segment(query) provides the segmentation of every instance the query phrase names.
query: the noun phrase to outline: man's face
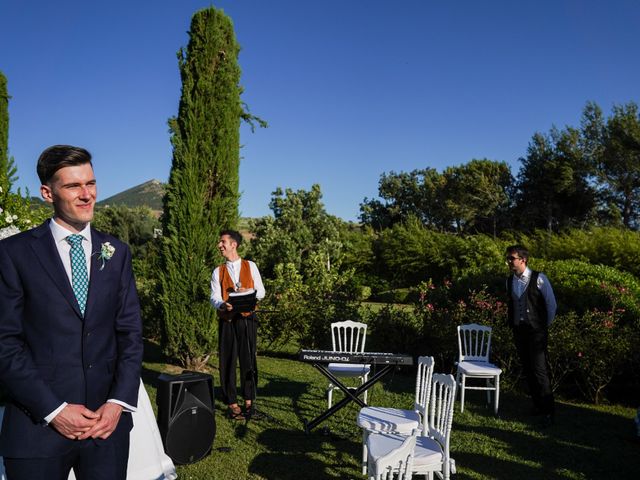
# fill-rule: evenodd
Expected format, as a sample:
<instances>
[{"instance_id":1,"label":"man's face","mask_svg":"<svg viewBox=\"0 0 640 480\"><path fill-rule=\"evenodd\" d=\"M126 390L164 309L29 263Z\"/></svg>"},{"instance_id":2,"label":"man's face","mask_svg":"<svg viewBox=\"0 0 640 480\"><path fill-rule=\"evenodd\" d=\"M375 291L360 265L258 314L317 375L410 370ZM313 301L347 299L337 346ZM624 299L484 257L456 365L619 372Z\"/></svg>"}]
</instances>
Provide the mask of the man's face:
<instances>
[{"instance_id":1,"label":"man's face","mask_svg":"<svg viewBox=\"0 0 640 480\"><path fill-rule=\"evenodd\" d=\"M96 181L92 167L90 163L80 165L64 167L56 172L47 185L42 185L40 189L43 199L48 203L53 204L56 221L63 226L74 232L80 232L93 218L97 192Z\"/></svg>"},{"instance_id":2,"label":"man's face","mask_svg":"<svg viewBox=\"0 0 640 480\"><path fill-rule=\"evenodd\" d=\"M520 257L517 252L506 253L506 261L509 268L514 274L521 275L525 271L526 267L526 260Z\"/></svg>"},{"instance_id":3,"label":"man's face","mask_svg":"<svg viewBox=\"0 0 640 480\"><path fill-rule=\"evenodd\" d=\"M237 244L229 235L221 235L218 245L218 248L223 257L227 259L232 259L236 256Z\"/></svg>"}]
</instances>

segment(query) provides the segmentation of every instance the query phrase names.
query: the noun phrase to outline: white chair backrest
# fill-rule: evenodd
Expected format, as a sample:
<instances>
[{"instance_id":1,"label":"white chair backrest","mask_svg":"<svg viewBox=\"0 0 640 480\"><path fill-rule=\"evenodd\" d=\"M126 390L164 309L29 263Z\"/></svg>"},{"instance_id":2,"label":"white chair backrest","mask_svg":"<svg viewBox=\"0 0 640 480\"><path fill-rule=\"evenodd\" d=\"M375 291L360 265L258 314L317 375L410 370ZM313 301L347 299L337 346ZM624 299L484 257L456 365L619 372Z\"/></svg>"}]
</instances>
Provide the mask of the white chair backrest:
<instances>
[{"instance_id":1,"label":"white chair backrest","mask_svg":"<svg viewBox=\"0 0 640 480\"><path fill-rule=\"evenodd\" d=\"M367 324L349 321L335 322L331 324L332 342L332 347L334 352L338 352L359 353L364 352L367 328Z\"/></svg>"},{"instance_id":2,"label":"white chair backrest","mask_svg":"<svg viewBox=\"0 0 640 480\"><path fill-rule=\"evenodd\" d=\"M455 379L452 375L438 374L434 374L432 383L428 422L423 422L423 435L432 437L442 445L446 457L448 457L450 436L455 398L456 383Z\"/></svg>"},{"instance_id":3,"label":"white chair backrest","mask_svg":"<svg viewBox=\"0 0 640 480\"><path fill-rule=\"evenodd\" d=\"M414 410L419 411L424 420L427 416L429 399L431 388L432 378L434 366L434 359L430 356L420 356L418 359L418 368L416 380L416 388Z\"/></svg>"},{"instance_id":4,"label":"white chair backrest","mask_svg":"<svg viewBox=\"0 0 640 480\"><path fill-rule=\"evenodd\" d=\"M477 324L460 325L457 327L458 335L459 356L458 361L474 361L489 362L489 356L491 344L491 335L492 331L491 327Z\"/></svg>"},{"instance_id":5,"label":"white chair backrest","mask_svg":"<svg viewBox=\"0 0 640 480\"><path fill-rule=\"evenodd\" d=\"M407 436L398 448L375 460L375 475L370 476L369 479L380 480L409 480L412 478L413 456L417 435L415 430L411 435Z\"/></svg>"}]
</instances>

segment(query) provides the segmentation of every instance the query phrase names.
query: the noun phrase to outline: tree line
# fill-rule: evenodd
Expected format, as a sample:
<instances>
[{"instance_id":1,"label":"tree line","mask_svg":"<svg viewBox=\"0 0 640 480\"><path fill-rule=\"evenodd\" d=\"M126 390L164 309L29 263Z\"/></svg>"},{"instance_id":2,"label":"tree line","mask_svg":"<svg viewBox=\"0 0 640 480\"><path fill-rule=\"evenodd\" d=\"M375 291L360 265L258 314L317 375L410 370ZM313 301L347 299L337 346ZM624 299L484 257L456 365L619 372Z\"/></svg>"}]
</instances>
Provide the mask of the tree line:
<instances>
[{"instance_id":1,"label":"tree line","mask_svg":"<svg viewBox=\"0 0 640 480\"><path fill-rule=\"evenodd\" d=\"M364 200L360 207L360 219L363 224L380 231L415 216L425 225L442 232L495 234L511 229L531 232L539 228L557 232L570 227L603 226L619 226L636 230L640 227L640 117L637 104L631 101L623 105L615 105L607 118L596 103L588 102L583 110L579 127L552 128L548 133L535 133L530 140L525 157L519 158L520 168L515 178L506 162L475 158L466 164L448 167L441 173L430 167L406 172L390 172L381 174L378 189L379 198Z\"/></svg>"}]
</instances>

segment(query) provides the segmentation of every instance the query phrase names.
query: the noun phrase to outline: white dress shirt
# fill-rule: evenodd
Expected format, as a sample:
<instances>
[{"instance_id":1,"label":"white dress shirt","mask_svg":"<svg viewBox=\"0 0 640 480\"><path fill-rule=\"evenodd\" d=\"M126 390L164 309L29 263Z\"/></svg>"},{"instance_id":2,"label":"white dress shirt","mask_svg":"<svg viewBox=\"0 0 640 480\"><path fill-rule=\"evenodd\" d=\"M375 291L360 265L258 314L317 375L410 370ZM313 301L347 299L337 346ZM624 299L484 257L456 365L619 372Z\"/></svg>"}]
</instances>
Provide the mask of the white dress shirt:
<instances>
[{"instance_id":1,"label":"white dress shirt","mask_svg":"<svg viewBox=\"0 0 640 480\"><path fill-rule=\"evenodd\" d=\"M547 324L550 325L556 315L557 305L552 287L547 277L541 272L539 272L537 282L537 287L540 291L545 301L547 312ZM513 279L512 288L518 298L524 293L529 283L532 272L530 268L526 267L523 273L519 276L516 274L513 275Z\"/></svg>"},{"instance_id":2,"label":"white dress shirt","mask_svg":"<svg viewBox=\"0 0 640 480\"><path fill-rule=\"evenodd\" d=\"M66 239L70 235L75 233L58 224L52 219L49 224L55 243L69 281L72 285L72 278L70 254L71 246ZM87 224L85 228L81 231L77 233L83 237L82 246L85 254L85 258L87 265L87 269L88 279L90 279L91 269L91 257L92 243L90 229L90 224Z\"/></svg>"},{"instance_id":3,"label":"white dress shirt","mask_svg":"<svg viewBox=\"0 0 640 480\"><path fill-rule=\"evenodd\" d=\"M211 295L210 300L214 308L221 310L225 308L224 306L225 302L223 301L219 275L219 268L217 267L213 270L211 284ZM258 269L255 263L251 261L248 261L252 278L254 283L254 288L256 291L256 296L257 300L263 299L265 295L265 289ZM234 285L238 286L242 259L240 259L233 261L227 261L225 265Z\"/></svg>"}]
</instances>

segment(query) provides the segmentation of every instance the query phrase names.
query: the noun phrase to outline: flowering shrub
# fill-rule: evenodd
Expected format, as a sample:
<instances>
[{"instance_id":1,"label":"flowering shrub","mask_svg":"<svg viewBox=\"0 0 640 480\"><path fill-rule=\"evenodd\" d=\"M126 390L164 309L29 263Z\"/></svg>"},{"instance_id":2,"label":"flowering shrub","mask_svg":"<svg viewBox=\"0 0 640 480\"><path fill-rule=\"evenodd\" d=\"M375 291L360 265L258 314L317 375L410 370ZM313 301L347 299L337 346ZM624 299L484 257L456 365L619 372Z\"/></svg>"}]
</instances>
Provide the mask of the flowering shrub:
<instances>
[{"instance_id":1,"label":"flowering shrub","mask_svg":"<svg viewBox=\"0 0 640 480\"><path fill-rule=\"evenodd\" d=\"M450 281L446 280L438 285L431 281L420 283L418 302L407 306L388 305L376 313L369 311L367 321L371 327L372 345L385 345L388 351L407 353L414 355L433 355L440 371L454 371L458 353L456 327L461 324L476 323L492 327L491 360L503 369L502 384L515 386L519 383L521 372L511 330L506 324L507 306L504 300L489 293L486 287L461 293L455 289ZM634 347L640 340L637 326L627 318L629 306L634 310L640 308L638 297L623 287L606 285L599 287L608 293L607 302L608 308L603 310L592 308L582 312L573 311L559 315L551 325L549 339L549 361L552 377L553 388L568 391L575 385L583 397L597 403L603 400L606 387L618 376L626 375L626 381L638 382L638 356L634 354Z\"/></svg>"},{"instance_id":2,"label":"flowering shrub","mask_svg":"<svg viewBox=\"0 0 640 480\"><path fill-rule=\"evenodd\" d=\"M440 286L427 282L421 284L420 300L416 305L416 311L423 319L423 333L430 339L428 343L441 359L442 365L453 370L458 354L457 335L456 326L464 324L475 323L492 327L492 345L491 356L492 360L505 368L511 368L515 360L515 353L510 331L506 324L507 305L503 300L489 293L484 285L478 290L470 290L457 294L451 281L445 280Z\"/></svg>"},{"instance_id":3,"label":"flowering shrub","mask_svg":"<svg viewBox=\"0 0 640 480\"><path fill-rule=\"evenodd\" d=\"M45 208L32 208L28 199L21 196L19 190L17 194L7 191L5 187L0 186L0 233L0 238L31 228L38 224L51 214Z\"/></svg>"},{"instance_id":4,"label":"flowering shrub","mask_svg":"<svg viewBox=\"0 0 640 480\"><path fill-rule=\"evenodd\" d=\"M604 390L616 376L622 373L624 367L632 358L633 346L638 342L638 336L636 331L621 321L620 313L614 310L604 312L595 310L581 315L572 312L556 319L551 329L550 352L550 363L554 372L554 381L557 386L561 380L568 380L575 384L583 396L594 403L600 403L604 398ZM637 371L638 365L633 368Z\"/></svg>"},{"instance_id":5,"label":"flowering shrub","mask_svg":"<svg viewBox=\"0 0 640 480\"><path fill-rule=\"evenodd\" d=\"M432 355L444 371L453 371L458 352L456 327L461 324L474 323L488 325L493 328L492 359L503 365L512 365L514 361L514 348L512 347L511 334L506 324L506 305L503 301L488 293L485 287L475 291L468 291L461 295L456 292L451 281L445 279L440 285L430 281L419 284L417 301L409 306L398 306L388 305L378 312L369 312L365 315L372 332L372 344L385 346L388 351L407 353L414 355Z\"/></svg>"}]
</instances>

